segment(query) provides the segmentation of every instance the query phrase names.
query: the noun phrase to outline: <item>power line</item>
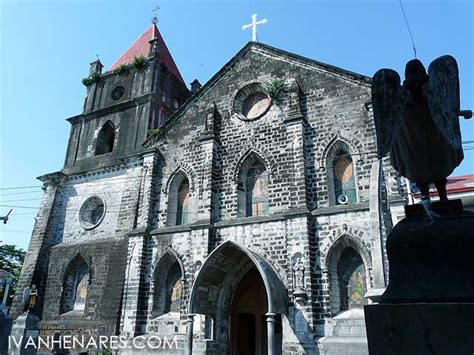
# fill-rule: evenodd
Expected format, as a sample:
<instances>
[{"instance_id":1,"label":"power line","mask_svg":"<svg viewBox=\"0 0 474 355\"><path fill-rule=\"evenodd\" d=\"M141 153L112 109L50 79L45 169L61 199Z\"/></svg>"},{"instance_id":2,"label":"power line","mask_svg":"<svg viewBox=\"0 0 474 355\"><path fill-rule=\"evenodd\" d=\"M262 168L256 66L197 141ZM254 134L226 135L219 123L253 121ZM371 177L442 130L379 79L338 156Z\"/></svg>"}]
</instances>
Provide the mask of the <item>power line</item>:
<instances>
[{"instance_id":1,"label":"power line","mask_svg":"<svg viewBox=\"0 0 474 355\"><path fill-rule=\"evenodd\" d=\"M38 201L43 199L41 198L36 198L34 199L20 199L6 200L0 201L0 203L11 202L15 202L32 201Z\"/></svg>"},{"instance_id":2,"label":"power line","mask_svg":"<svg viewBox=\"0 0 474 355\"><path fill-rule=\"evenodd\" d=\"M414 40L413 37L408 21L404 10L403 5L401 0L399 0L399 2L403 15L408 31L410 36L413 47L414 54L415 60L417 57L417 53Z\"/></svg>"},{"instance_id":3,"label":"power line","mask_svg":"<svg viewBox=\"0 0 474 355\"><path fill-rule=\"evenodd\" d=\"M36 191L32 191L20 192L8 193L0 194L0 196L5 196L18 195L22 195L36 193L40 193L44 192L41 190L34 190Z\"/></svg>"},{"instance_id":4,"label":"power line","mask_svg":"<svg viewBox=\"0 0 474 355\"><path fill-rule=\"evenodd\" d=\"M16 187L0 188L1 191L6 190L16 190L20 189L35 188L40 188L43 186L33 185L31 186L26 186Z\"/></svg>"},{"instance_id":5,"label":"power line","mask_svg":"<svg viewBox=\"0 0 474 355\"><path fill-rule=\"evenodd\" d=\"M117 181L138 179L142 179L145 177L142 175L138 176L132 176L116 177L101 179L82 181L69 181L62 185L64 187L76 186L82 184L93 184L94 187L104 185L109 185ZM344 156L358 156L365 155L369 156L374 155L378 152L375 151L367 151L363 152L357 152L342 154L337 155L334 159L336 158L340 158ZM16 186L12 187L0 188L0 191L15 190L38 188L42 188L44 186L34 185L28 186ZM165 180L169 179L175 172L175 171L165 174L147 174L146 176L147 178L154 177L160 177ZM39 190L33 190L35 191L17 192L0 194L0 196L19 195L25 194L40 193L43 191ZM465 150L470 150L473 148L474 140L468 140L461 143L466 147L462 148ZM125 190L115 190L113 191L106 191L107 194L112 193L120 193Z\"/></svg>"}]
</instances>

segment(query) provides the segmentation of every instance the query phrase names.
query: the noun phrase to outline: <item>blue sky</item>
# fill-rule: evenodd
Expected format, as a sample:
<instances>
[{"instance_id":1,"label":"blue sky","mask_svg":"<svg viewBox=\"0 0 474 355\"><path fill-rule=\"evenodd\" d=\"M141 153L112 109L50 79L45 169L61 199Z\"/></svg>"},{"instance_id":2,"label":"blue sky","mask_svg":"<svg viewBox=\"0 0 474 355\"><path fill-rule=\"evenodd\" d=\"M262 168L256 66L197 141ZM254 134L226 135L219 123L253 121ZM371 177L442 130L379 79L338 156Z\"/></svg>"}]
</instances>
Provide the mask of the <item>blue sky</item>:
<instances>
[{"instance_id":1,"label":"blue sky","mask_svg":"<svg viewBox=\"0 0 474 355\"><path fill-rule=\"evenodd\" d=\"M62 169L70 125L64 120L81 112L86 91L80 80L88 74L89 64L98 56L107 69L149 25L154 6L160 5L159 28L186 82L198 79L203 84L252 38L250 30L242 31L241 26L249 22L253 12L269 22L259 28L259 41L273 46L369 76L382 67L389 67L403 73L405 63L413 57L412 47L398 0L344 1L333 0L323 1L244 1L101 1L97 0L71 1L20 1L2 0L0 4L0 189L0 214L6 213L11 205L31 208L15 208L8 225L0 224L0 240L27 248L41 194L40 184L35 177ZM439 55L452 54L458 61L461 78L461 107L474 110L473 68L474 6L471 0L430 1L426 0L403 0L405 11L411 26L420 59L427 65ZM454 175L474 173L474 150L467 150L465 159ZM474 140L474 120L461 122L464 141ZM7 190L3 188L37 186L32 188Z\"/></svg>"}]
</instances>

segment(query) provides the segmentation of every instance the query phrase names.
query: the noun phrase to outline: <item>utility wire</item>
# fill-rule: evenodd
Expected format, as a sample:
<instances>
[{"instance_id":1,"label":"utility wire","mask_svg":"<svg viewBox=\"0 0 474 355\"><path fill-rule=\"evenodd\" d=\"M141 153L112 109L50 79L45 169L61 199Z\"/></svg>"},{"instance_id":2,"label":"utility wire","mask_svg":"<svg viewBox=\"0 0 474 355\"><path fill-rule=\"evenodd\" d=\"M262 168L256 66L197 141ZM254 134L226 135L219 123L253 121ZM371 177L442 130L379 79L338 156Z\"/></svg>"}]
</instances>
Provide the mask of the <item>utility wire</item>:
<instances>
[{"instance_id":1,"label":"utility wire","mask_svg":"<svg viewBox=\"0 0 474 355\"><path fill-rule=\"evenodd\" d=\"M403 5L401 0L399 0L399 2L403 15L408 31L410 36L413 47L414 55L415 59L417 59L417 53L414 40L413 37L408 21L404 10Z\"/></svg>"},{"instance_id":2,"label":"utility wire","mask_svg":"<svg viewBox=\"0 0 474 355\"><path fill-rule=\"evenodd\" d=\"M0 188L1 191L6 190L15 190L19 189L36 188L40 188L43 186L33 185L32 186L28 186L14 187L4 188Z\"/></svg>"},{"instance_id":3,"label":"utility wire","mask_svg":"<svg viewBox=\"0 0 474 355\"><path fill-rule=\"evenodd\" d=\"M117 181L139 179L143 179L143 176L127 176L125 177L121 177L109 178L105 180L99 180L77 181L69 181L62 186L66 187L71 186L76 186L82 184L87 184L89 183L95 186L105 185L109 185ZM346 156L372 155L378 153L375 151L358 152L337 155L334 159ZM31 186L17 186L4 188L0 188L0 191L11 190L15 190L36 188L40 189L44 186L35 185ZM40 190L33 190L35 191L17 192L1 194L0 196L15 195L29 194L34 193L38 193L43 192ZM470 150L474 148L474 140L468 140L461 143L466 147L462 148L465 150ZM160 176L165 180L169 178L174 172L170 173L164 174L150 174L146 175L147 178ZM114 191L107 191L106 194L113 193L119 193L124 191L122 190L116 190Z\"/></svg>"}]
</instances>

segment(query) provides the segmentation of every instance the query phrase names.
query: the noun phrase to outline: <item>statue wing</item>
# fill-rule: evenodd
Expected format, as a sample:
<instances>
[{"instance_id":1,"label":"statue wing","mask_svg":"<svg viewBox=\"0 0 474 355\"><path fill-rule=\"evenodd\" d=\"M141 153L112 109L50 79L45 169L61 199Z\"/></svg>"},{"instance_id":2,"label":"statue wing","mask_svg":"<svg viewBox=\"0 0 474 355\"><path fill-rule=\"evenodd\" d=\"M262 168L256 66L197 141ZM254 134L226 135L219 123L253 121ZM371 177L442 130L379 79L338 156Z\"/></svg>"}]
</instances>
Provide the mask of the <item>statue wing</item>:
<instances>
[{"instance_id":1,"label":"statue wing","mask_svg":"<svg viewBox=\"0 0 474 355\"><path fill-rule=\"evenodd\" d=\"M431 114L437 127L453 148L462 148L460 126L459 120L460 102L459 74L456 60L452 56L446 55L433 60L428 69L429 80L424 88Z\"/></svg>"},{"instance_id":2,"label":"statue wing","mask_svg":"<svg viewBox=\"0 0 474 355\"><path fill-rule=\"evenodd\" d=\"M401 118L403 117L406 96L400 84L400 77L396 71L389 69L380 69L374 74L372 85L372 99L373 113L377 139L377 153L380 158L385 156L390 150L399 131Z\"/></svg>"}]
</instances>

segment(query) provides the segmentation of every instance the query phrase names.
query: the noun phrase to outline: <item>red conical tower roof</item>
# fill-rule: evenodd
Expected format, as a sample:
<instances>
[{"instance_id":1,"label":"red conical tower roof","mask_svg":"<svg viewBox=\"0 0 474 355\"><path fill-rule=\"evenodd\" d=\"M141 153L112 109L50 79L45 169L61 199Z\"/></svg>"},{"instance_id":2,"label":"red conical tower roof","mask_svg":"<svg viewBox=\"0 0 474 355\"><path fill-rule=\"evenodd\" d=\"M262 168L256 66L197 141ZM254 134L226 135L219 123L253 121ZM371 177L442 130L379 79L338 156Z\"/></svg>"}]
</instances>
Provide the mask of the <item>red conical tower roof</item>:
<instances>
[{"instance_id":1,"label":"red conical tower roof","mask_svg":"<svg viewBox=\"0 0 474 355\"><path fill-rule=\"evenodd\" d=\"M127 65L131 63L135 57L141 56L148 57L150 49L150 45L149 41L156 37L158 42L162 58L168 70L173 74L184 84L183 79L167 47L158 29L155 24L152 24L144 33L137 38L134 42L118 59L110 68L109 71L111 71L122 65Z\"/></svg>"}]
</instances>

